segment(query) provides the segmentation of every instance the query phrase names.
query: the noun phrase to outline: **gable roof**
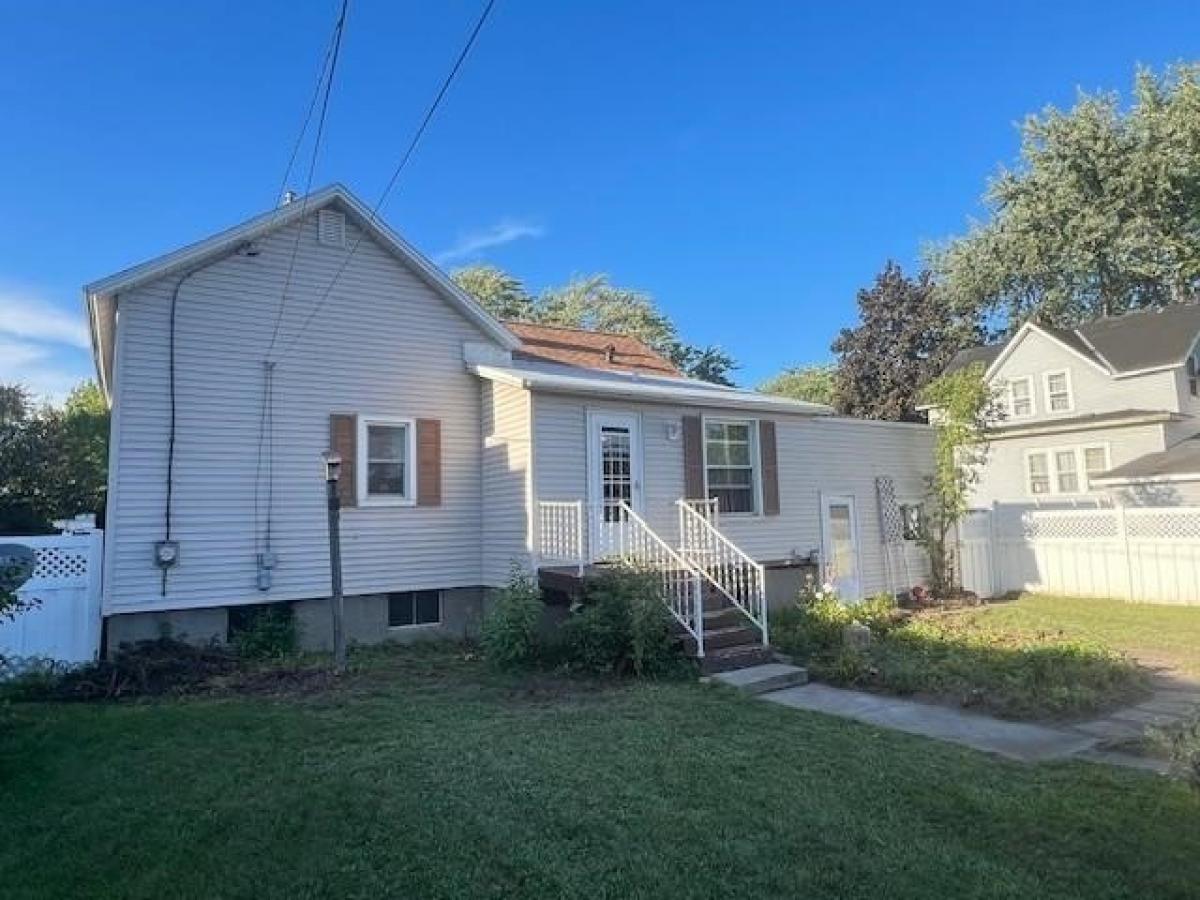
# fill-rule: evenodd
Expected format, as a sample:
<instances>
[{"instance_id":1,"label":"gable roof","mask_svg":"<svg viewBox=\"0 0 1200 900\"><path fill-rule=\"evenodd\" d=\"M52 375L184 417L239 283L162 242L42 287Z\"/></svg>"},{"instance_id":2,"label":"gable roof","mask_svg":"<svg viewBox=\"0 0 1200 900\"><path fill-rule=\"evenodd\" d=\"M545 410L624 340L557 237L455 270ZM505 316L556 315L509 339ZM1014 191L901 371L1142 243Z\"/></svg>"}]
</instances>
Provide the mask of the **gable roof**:
<instances>
[{"instance_id":1,"label":"gable roof","mask_svg":"<svg viewBox=\"0 0 1200 900\"><path fill-rule=\"evenodd\" d=\"M946 368L949 373L981 361L991 370L1000 358L1030 330L1037 330L1053 338L1101 369L1117 377L1153 370L1183 365L1200 333L1200 304L1181 304L1094 320L1074 328L1059 328L1028 322L1006 342L964 349L956 354Z\"/></svg>"},{"instance_id":2,"label":"gable roof","mask_svg":"<svg viewBox=\"0 0 1200 900\"><path fill-rule=\"evenodd\" d=\"M681 376L679 369L639 339L631 335L600 331L594 331L564 326L506 321L505 326L521 340L521 347L513 352L513 358L561 363L595 369L651 373L668 376Z\"/></svg>"},{"instance_id":3,"label":"gable roof","mask_svg":"<svg viewBox=\"0 0 1200 900\"><path fill-rule=\"evenodd\" d=\"M429 260L391 229L345 186L335 183L201 240L88 284L83 289L97 371L106 394L111 391L113 329L115 320L115 298L119 295L171 274L205 266L274 231L331 206L342 212L464 316L505 349L514 350L520 345L519 340Z\"/></svg>"}]
</instances>

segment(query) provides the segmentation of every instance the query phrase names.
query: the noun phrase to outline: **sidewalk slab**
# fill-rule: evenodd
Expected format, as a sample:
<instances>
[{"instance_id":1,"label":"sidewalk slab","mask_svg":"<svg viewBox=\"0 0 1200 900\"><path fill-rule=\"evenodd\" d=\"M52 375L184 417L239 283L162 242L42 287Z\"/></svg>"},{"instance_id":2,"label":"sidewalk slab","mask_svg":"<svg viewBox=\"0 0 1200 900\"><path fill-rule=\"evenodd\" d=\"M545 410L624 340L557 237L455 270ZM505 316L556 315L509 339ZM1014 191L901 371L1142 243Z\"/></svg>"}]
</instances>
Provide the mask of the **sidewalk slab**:
<instances>
[{"instance_id":1,"label":"sidewalk slab","mask_svg":"<svg viewBox=\"0 0 1200 900\"><path fill-rule=\"evenodd\" d=\"M821 684L809 684L760 695L761 699L789 707L849 718L865 723L959 744L1012 759L1029 762L1065 758L1092 748L1098 743L1096 737L1075 731L1025 723L1007 721L951 708L900 698L836 688Z\"/></svg>"}]
</instances>

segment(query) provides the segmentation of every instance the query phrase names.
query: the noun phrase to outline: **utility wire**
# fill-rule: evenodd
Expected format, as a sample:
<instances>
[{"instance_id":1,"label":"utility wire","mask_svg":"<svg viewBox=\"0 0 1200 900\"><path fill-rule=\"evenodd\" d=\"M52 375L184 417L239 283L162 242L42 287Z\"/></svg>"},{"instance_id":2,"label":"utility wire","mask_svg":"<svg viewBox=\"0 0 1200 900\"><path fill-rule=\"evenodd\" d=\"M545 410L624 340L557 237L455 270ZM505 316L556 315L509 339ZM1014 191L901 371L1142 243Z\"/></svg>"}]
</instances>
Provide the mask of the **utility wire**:
<instances>
[{"instance_id":1,"label":"utility wire","mask_svg":"<svg viewBox=\"0 0 1200 900\"><path fill-rule=\"evenodd\" d=\"M342 0L339 16L334 27L331 56L312 150L309 161L299 221L303 222L312 188L312 184L324 130L340 49L349 0ZM291 284L300 241L303 233L303 228L297 228L271 339L265 355L268 359L276 342L283 317L287 294Z\"/></svg>"},{"instance_id":2,"label":"utility wire","mask_svg":"<svg viewBox=\"0 0 1200 900\"><path fill-rule=\"evenodd\" d=\"M299 228L292 248L284 284L279 301L270 343L264 357L263 392L260 414L254 487L255 533L256 553L269 552L271 548L273 517L273 490L274 364L266 361L275 344L281 326L302 232ZM304 218L324 131L348 9L349 0L343 0L334 25L300 131L293 145L276 197L276 203L283 195L320 99L320 111L307 171L303 203L300 219ZM267 489L265 543L259 544L260 491L264 465L264 448L266 453Z\"/></svg>"},{"instance_id":3,"label":"utility wire","mask_svg":"<svg viewBox=\"0 0 1200 900\"><path fill-rule=\"evenodd\" d=\"M488 0L449 72L443 81L379 198L369 214L369 222L376 224L379 211L394 188L413 155L421 139L476 41L497 0ZM360 229L360 233L317 302L304 320L300 328L285 347L277 354L276 361L280 360L293 349L329 298L330 294L366 236L366 231Z\"/></svg>"}]
</instances>

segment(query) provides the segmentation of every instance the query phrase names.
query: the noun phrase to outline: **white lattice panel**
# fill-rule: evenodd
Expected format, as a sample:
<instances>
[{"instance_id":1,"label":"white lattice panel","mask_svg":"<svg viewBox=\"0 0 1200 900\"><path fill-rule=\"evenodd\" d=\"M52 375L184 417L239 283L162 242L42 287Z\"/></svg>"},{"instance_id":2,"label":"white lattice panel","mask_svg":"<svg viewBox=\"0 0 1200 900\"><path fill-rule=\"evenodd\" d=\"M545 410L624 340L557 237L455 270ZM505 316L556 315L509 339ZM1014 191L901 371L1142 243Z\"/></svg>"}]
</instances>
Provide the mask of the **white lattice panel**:
<instances>
[{"instance_id":1,"label":"white lattice panel","mask_svg":"<svg viewBox=\"0 0 1200 900\"><path fill-rule=\"evenodd\" d=\"M1200 510L1190 509L1140 509L1128 511L1126 521L1127 532L1130 538L1144 539L1182 540L1200 539Z\"/></svg>"},{"instance_id":2,"label":"white lattice panel","mask_svg":"<svg viewBox=\"0 0 1200 900\"><path fill-rule=\"evenodd\" d=\"M69 548L50 546L35 549L37 562L33 577L35 579L51 582L78 582L86 579L88 568L88 555L86 551Z\"/></svg>"},{"instance_id":3,"label":"white lattice panel","mask_svg":"<svg viewBox=\"0 0 1200 900\"><path fill-rule=\"evenodd\" d=\"M1108 510L1088 510L1084 511L1047 511L1026 513L1022 519L1022 533L1025 538L1070 540L1110 540L1119 536L1119 525L1117 514Z\"/></svg>"}]
</instances>

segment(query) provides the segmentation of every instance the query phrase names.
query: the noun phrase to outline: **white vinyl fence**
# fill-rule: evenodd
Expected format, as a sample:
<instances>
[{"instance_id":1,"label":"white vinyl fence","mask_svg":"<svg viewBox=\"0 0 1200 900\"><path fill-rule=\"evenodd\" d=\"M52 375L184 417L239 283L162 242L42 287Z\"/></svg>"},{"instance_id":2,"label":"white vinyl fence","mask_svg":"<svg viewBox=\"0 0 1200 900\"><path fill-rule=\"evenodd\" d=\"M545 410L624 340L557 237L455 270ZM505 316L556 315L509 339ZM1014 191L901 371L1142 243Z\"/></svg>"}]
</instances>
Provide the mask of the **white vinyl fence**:
<instances>
[{"instance_id":1,"label":"white vinyl fence","mask_svg":"<svg viewBox=\"0 0 1200 900\"><path fill-rule=\"evenodd\" d=\"M0 543L25 545L35 551L37 562L32 578L18 590L19 597L39 600L38 607L18 613L13 620L0 622L0 655L16 657L45 657L68 662L85 662L95 659L99 649L101 630L101 569L103 532L95 530L86 533L71 533L49 536L0 538Z\"/></svg>"},{"instance_id":2,"label":"white vinyl fence","mask_svg":"<svg viewBox=\"0 0 1200 900\"><path fill-rule=\"evenodd\" d=\"M1021 511L999 506L989 510L971 512L959 526L959 565L963 586L983 596L995 596L1010 591L1034 591L1072 596L1114 597L1139 602L1200 605L1200 507L1156 508L1111 508Z\"/></svg>"}]
</instances>

